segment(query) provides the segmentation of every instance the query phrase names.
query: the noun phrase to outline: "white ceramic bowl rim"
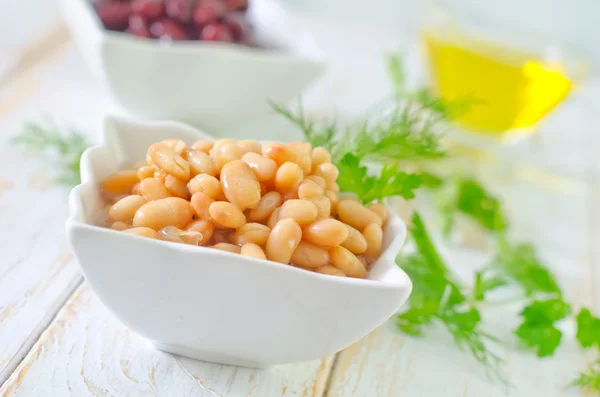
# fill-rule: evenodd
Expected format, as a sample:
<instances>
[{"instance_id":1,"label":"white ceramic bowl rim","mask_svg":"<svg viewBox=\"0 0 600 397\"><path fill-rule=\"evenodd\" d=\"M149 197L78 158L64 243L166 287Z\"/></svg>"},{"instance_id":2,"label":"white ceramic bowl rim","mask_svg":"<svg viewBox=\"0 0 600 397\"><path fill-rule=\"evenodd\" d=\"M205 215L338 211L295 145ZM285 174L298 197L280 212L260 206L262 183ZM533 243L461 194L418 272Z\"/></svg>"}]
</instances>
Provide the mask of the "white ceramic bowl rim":
<instances>
[{"instance_id":1,"label":"white ceramic bowl rim","mask_svg":"<svg viewBox=\"0 0 600 397\"><path fill-rule=\"evenodd\" d=\"M373 266L380 261L393 261L397 269L404 276L396 280L382 280L362 279L346 277L336 277L308 271L291 266L267 260L261 260L210 248L170 242L142 237L91 224L84 214L82 192L97 182L93 180L94 165L91 160L91 153L104 148L110 132L106 125L123 124L136 124L140 126L168 127L180 129L197 136L197 139L216 140L212 136L183 123L171 121L160 121L136 122L122 117L108 116L103 121L99 143L87 149L83 154L81 160L81 184L73 188L69 197L69 208L70 212L67 222L67 227L83 228L97 232L114 234L124 239L135 239L149 247L158 244L174 252L188 252L195 255L210 251L212 255L222 256L236 259L260 266L264 266L296 273L300 277L309 277L325 279L334 283L361 285L365 287L372 286L378 288L385 288L396 289L400 286L405 287L408 281L410 290L410 281L402 269L395 264L395 258L399 252L405 240L406 234L406 227L400 218L391 212L386 227L394 227L400 231L391 239Z\"/></svg>"}]
</instances>

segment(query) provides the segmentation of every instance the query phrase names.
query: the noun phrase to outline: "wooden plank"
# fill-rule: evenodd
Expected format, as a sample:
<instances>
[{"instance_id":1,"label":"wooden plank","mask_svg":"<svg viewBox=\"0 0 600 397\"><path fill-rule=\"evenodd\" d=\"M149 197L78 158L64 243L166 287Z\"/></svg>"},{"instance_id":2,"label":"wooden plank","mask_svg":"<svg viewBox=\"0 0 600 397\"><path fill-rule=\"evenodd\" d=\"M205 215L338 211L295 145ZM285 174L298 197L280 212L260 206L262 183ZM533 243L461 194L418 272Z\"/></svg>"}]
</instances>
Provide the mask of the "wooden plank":
<instances>
[{"instance_id":1,"label":"wooden plank","mask_svg":"<svg viewBox=\"0 0 600 397\"><path fill-rule=\"evenodd\" d=\"M178 396L234 397L239 396L292 396L317 397L322 395L332 362L330 358L292 365L285 365L266 370L259 370L207 363L175 356L155 350L142 338L130 332L113 317L84 284L73 296L25 359L0 390L1 397L24 396L30 397L51 395L56 397L65 396Z\"/></svg>"},{"instance_id":2,"label":"wooden plank","mask_svg":"<svg viewBox=\"0 0 600 397\"><path fill-rule=\"evenodd\" d=\"M73 260L64 235L64 222L68 213L68 189L57 187L54 181L54 167L10 144L10 137L20 132L25 120L39 120L45 115L51 115L59 120L67 120L76 127L83 126L81 130L93 133L105 109L112 109L93 81L87 69L72 48L63 52L63 46L57 45L53 51L42 51L46 62L35 63L34 58L24 54L29 66L0 88L0 220L3 227L0 231L0 346L0 384L5 381L33 345L81 280L79 269ZM30 46L35 52L40 47Z\"/></svg>"}]
</instances>

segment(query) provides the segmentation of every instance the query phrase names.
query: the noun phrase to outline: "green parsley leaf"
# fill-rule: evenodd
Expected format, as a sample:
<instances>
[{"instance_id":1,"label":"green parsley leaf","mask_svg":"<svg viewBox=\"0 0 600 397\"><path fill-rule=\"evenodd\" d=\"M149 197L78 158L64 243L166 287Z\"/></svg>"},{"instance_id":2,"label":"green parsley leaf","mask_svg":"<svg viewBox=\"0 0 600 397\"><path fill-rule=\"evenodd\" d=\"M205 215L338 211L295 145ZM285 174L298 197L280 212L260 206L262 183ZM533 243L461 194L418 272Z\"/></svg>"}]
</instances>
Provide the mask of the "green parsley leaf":
<instances>
[{"instance_id":1,"label":"green parsley leaf","mask_svg":"<svg viewBox=\"0 0 600 397\"><path fill-rule=\"evenodd\" d=\"M582 308L577 316L577 332L576 337L582 347L587 348L595 346L600 349L600 318L594 317L588 308Z\"/></svg>"},{"instance_id":2,"label":"green parsley leaf","mask_svg":"<svg viewBox=\"0 0 600 397\"><path fill-rule=\"evenodd\" d=\"M473 290L473 296L476 301L484 301L486 293L503 286L507 285L506 279L497 275L487 276L487 268L482 269L482 270L475 272L475 280Z\"/></svg>"},{"instance_id":3,"label":"green parsley leaf","mask_svg":"<svg viewBox=\"0 0 600 397\"><path fill-rule=\"evenodd\" d=\"M53 126L45 126L35 123L26 123L21 134L14 137L11 141L15 144L20 145L35 152L40 152L52 158L56 162L60 172L57 182L67 186L73 186L80 183L80 162L81 156L89 145L86 136L76 130L70 130L66 135Z\"/></svg>"},{"instance_id":4,"label":"green parsley leaf","mask_svg":"<svg viewBox=\"0 0 600 397\"><path fill-rule=\"evenodd\" d=\"M416 247L416 252L409 255L400 255L397 259L397 263L409 276L413 283L413 292L409 298L408 309L397 317L397 326L401 331L414 336L423 336L426 327L436 322L443 324L453 337L457 346L462 349L468 349L476 360L482 364L494 375L502 379L499 373L499 366L502 362L501 358L488 349L486 343L491 341L498 342L495 338L481 329L481 317L478 309L469 303L460 286L440 255L437 251L420 215L416 211L412 218L411 234Z\"/></svg>"},{"instance_id":5,"label":"green parsley leaf","mask_svg":"<svg viewBox=\"0 0 600 397\"><path fill-rule=\"evenodd\" d=\"M474 179L462 179L459 185L457 201L457 209L464 214L468 215L475 220L482 226L488 230L498 232L503 232L506 228L506 220L499 201L488 192Z\"/></svg>"},{"instance_id":6,"label":"green parsley leaf","mask_svg":"<svg viewBox=\"0 0 600 397\"><path fill-rule=\"evenodd\" d=\"M555 327L555 323L567 317L571 312L570 306L560 298L556 298L542 301L538 300L534 301L520 313L524 320L515 333L524 344L529 347L535 348L536 352L539 357L544 357L552 355L560 343L563 334Z\"/></svg>"},{"instance_id":7,"label":"green parsley leaf","mask_svg":"<svg viewBox=\"0 0 600 397\"><path fill-rule=\"evenodd\" d=\"M532 297L539 293L552 294L561 295L561 291L555 278L549 270L538 258L534 247L530 244L523 243L517 244L511 244L504 240L500 240L499 245L499 250L489 267L497 271L499 276L503 276L514 283L520 285L526 295Z\"/></svg>"},{"instance_id":8,"label":"green parsley leaf","mask_svg":"<svg viewBox=\"0 0 600 397\"><path fill-rule=\"evenodd\" d=\"M399 170L397 165L393 164L386 165L382 168L378 177L368 175L368 170L366 166L362 165L360 159L352 153L346 153L336 164L339 170L338 184L342 192L354 192L362 202L366 204L377 200L379 201L388 197L401 196L407 199L412 199L415 195L414 191L421 186L421 177L417 174L410 174Z\"/></svg>"},{"instance_id":9,"label":"green parsley leaf","mask_svg":"<svg viewBox=\"0 0 600 397\"><path fill-rule=\"evenodd\" d=\"M455 177L444 185L440 184L433 187L442 187L438 191L438 206L443 218L444 229L444 235L449 235L453 227L456 213L460 213L470 218L488 231L501 234L507 230L507 221L500 204L499 200L486 190L481 183L473 178Z\"/></svg>"},{"instance_id":10,"label":"green parsley leaf","mask_svg":"<svg viewBox=\"0 0 600 397\"><path fill-rule=\"evenodd\" d=\"M579 377L572 381L570 384L571 387L579 387L583 389L587 389L591 391L595 391L600 393L600 360L598 360L589 365L588 372L584 372L580 373Z\"/></svg>"}]
</instances>

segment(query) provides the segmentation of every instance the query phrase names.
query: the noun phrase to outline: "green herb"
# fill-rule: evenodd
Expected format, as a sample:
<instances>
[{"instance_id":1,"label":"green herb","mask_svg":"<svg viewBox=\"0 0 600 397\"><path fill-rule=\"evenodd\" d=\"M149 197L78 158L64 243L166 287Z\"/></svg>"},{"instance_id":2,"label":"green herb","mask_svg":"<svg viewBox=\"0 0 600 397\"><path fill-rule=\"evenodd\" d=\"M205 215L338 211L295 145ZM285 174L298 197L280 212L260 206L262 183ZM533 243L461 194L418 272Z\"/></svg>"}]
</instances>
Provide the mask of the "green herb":
<instances>
[{"instance_id":1,"label":"green herb","mask_svg":"<svg viewBox=\"0 0 600 397\"><path fill-rule=\"evenodd\" d=\"M300 102L296 113L271 102L274 110L300 129L308 142L315 146L323 146L332 153L334 162L338 161L347 153L352 153L363 162L396 163L403 160L432 160L444 158L446 153L441 144L441 121L449 118L458 113L457 109L464 107L463 101L444 101L434 96L427 90L407 91L404 87L404 80L399 57L389 57L389 70L396 95L385 110L355 129L348 127L342 128L335 122L317 123L308 119Z\"/></svg>"},{"instance_id":2,"label":"green herb","mask_svg":"<svg viewBox=\"0 0 600 397\"><path fill-rule=\"evenodd\" d=\"M501 239L499 243L498 251L491 265L488 266L488 271L494 273L494 277L503 277L522 288L526 296L533 297L540 293L549 294L561 295L561 291L555 278L549 270L539 259L533 246L527 243L513 244L508 243L505 239Z\"/></svg>"},{"instance_id":3,"label":"green herb","mask_svg":"<svg viewBox=\"0 0 600 397\"><path fill-rule=\"evenodd\" d=\"M454 338L455 342L461 349L465 348L470 351L474 358L482 364L494 375L502 379L499 370L499 366L503 360L489 349L486 344L498 340L482 329L480 311L470 303L462 291L464 287L460 286L444 261L437 251L419 214L415 212L412 218L411 235L416 247L416 252L408 255L402 255L397 258L397 263L409 276L413 283L413 291L409 300L408 309L397 317L397 324L399 328L410 335L423 336L426 326L430 326L436 321L444 325Z\"/></svg>"},{"instance_id":4,"label":"green herb","mask_svg":"<svg viewBox=\"0 0 600 397\"><path fill-rule=\"evenodd\" d=\"M389 164L384 166L381 170L378 177L368 175L368 171L366 166L362 165L360 159L352 153L346 153L337 164L340 174L338 181L341 190L345 192L352 192L356 194L365 205L376 200L380 201L386 197L400 196L406 199L412 199L415 195L414 191L421 186L422 180L421 175L407 173L399 170L397 164Z\"/></svg>"},{"instance_id":5,"label":"green herb","mask_svg":"<svg viewBox=\"0 0 600 397\"><path fill-rule=\"evenodd\" d=\"M330 152L334 152L334 145L337 132L337 126L335 121L327 124L319 123L308 119L305 114L300 100L298 104L297 114L293 114L290 110L273 102L269 103L272 108L279 114L298 127L303 133L306 140L314 146L321 146L325 148Z\"/></svg>"},{"instance_id":6,"label":"green herb","mask_svg":"<svg viewBox=\"0 0 600 397\"><path fill-rule=\"evenodd\" d=\"M555 323L567 317L571 312L570 306L560 298L556 298L542 301L535 300L520 313L524 320L515 333L524 344L529 347L535 348L538 357L544 357L552 355L560 343L563 334L555 327Z\"/></svg>"},{"instance_id":7,"label":"green herb","mask_svg":"<svg viewBox=\"0 0 600 397\"><path fill-rule=\"evenodd\" d=\"M589 365L588 372L582 372L579 377L570 383L570 386L578 387L586 389L600 393L600 360L598 360Z\"/></svg>"},{"instance_id":8,"label":"green herb","mask_svg":"<svg viewBox=\"0 0 600 397\"><path fill-rule=\"evenodd\" d=\"M451 180L444 184L431 185L429 186L438 189L438 205L443 221L443 229L444 235L449 235L453 228L457 212L463 214L471 219L488 231L501 234L507 230L507 221L499 200L485 189L480 182L471 177L463 177L457 176L449 179Z\"/></svg>"},{"instance_id":9,"label":"green herb","mask_svg":"<svg viewBox=\"0 0 600 397\"><path fill-rule=\"evenodd\" d=\"M594 346L600 349L600 318L594 317L588 308L582 308L576 318L577 322L577 332L576 337L582 347L587 348Z\"/></svg>"},{"instance_id":10,"label":"green herb","mask_svg":"<svg viewBox=\"0 0 600 397\"><path fill-rule=\"evenodd\" d=\"M69 186L73 186L80 183L80 159L83 152L89 145L84 134L71 129L67 134L63 134L59 130L52 126L43 126L39 124L30 122L25 124L20 135L13 138L12 142L25 147L30 150L52 156L57 163L60 173L57 179L58 183Z\"/></svg>"}]
</instances>

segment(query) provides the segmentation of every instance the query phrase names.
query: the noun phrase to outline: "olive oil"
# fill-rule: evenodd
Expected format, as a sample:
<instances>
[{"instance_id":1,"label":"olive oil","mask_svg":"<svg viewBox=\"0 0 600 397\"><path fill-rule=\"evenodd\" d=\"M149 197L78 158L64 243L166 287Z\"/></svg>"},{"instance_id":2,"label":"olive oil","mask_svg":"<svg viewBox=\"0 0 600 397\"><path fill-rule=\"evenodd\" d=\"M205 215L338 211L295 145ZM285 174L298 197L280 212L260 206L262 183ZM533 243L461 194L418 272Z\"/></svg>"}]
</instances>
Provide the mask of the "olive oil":
<instances>
[{"instance_id":1,"label":"olive oil","mask_svg":"<svg viewBox=\"0 0 600 397\"><path fill-rule=\"evenodd\" d=\"M458 124L472 131L499 136L511 133L520 133L532 131L537 122L568 96L573 83L562 71L560 65L551 64L530 53L512 49L496 43L473 38L453 31L423 31L423 37L434 84L443 99L467 99L470 103L467 111L458 117Z\"/></svg>"}]
</instances>

